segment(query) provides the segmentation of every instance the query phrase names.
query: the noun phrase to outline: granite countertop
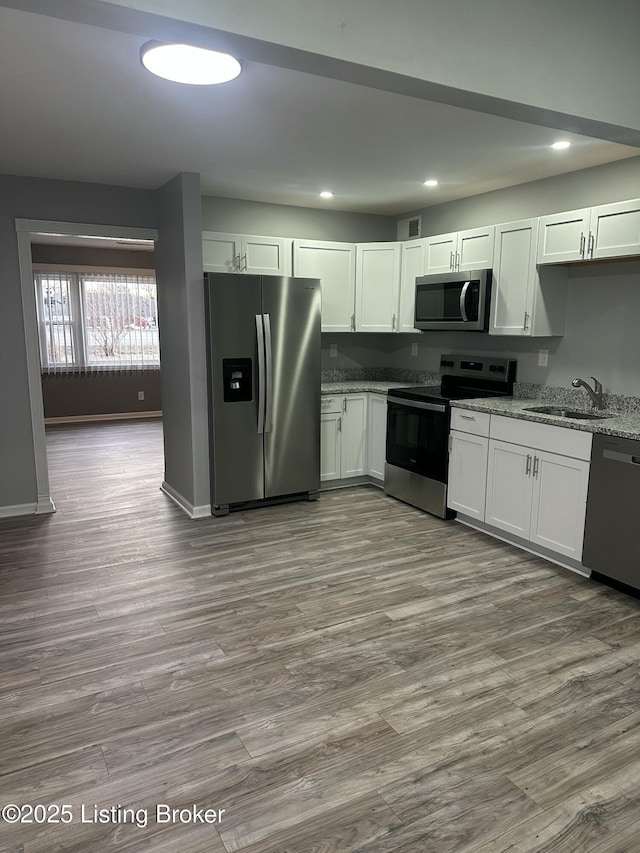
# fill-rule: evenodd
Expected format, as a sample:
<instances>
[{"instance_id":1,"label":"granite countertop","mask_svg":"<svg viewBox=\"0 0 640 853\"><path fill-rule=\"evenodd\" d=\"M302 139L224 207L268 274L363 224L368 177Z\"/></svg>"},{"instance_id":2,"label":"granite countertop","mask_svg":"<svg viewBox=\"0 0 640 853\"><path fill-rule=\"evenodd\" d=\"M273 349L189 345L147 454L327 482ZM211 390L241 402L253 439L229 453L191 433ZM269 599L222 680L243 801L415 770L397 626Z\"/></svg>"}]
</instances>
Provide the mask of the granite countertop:
<instances>
[{"instance_id":1,"label":"granite countertop","mask_svg":"<svg viewBox=\"0 0 640 853\"><path fill-rule=\"evenodd\" d=\"M571 419L567 417L548 415L527 411L530 407L554 405L550 399L509 397L511 398L483 398L452 401L454 407L559 426L577 430L635 439L640 439L640 411L623 411L605 410L601 412L606 418L594 420ZM577 410L590 411L586 407L572 406L557 402L554 404Z\"/></svg>"},{"instance_id":2,"label":"granite countertop","mask_svg":"<svg viewBox=\"0 0 640 853\"><path fill-rule=\"evenodd\" d=\"M321 392L323 395L357 393L370 392L384 394L391 388L398 387L406 387L412 383L406 382L383 381L363 379L348 380L329 382L322 382L321 387Z\"/></svg>"}]
</instances>

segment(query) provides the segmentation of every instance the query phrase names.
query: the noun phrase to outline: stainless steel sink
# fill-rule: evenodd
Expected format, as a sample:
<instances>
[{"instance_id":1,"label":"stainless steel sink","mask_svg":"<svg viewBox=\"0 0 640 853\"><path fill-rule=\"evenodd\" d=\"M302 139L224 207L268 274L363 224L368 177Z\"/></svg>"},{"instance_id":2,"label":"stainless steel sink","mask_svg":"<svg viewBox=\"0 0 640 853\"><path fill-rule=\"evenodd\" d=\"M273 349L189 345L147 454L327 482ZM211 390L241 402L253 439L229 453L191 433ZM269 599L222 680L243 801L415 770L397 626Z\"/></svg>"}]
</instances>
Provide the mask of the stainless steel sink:
<instances>
[{"instance_id":1,"label":"stainless steel sink","mask_svg":"<svg viewBox=\"0 0 640 853\"><path fill-rule=\"evenodd\" d=\"M595 420L613 417L609 414L580 411L574 410L559 406L542 406L526 408L525 411L574 419Z\"/></svg>"}]
</instances>

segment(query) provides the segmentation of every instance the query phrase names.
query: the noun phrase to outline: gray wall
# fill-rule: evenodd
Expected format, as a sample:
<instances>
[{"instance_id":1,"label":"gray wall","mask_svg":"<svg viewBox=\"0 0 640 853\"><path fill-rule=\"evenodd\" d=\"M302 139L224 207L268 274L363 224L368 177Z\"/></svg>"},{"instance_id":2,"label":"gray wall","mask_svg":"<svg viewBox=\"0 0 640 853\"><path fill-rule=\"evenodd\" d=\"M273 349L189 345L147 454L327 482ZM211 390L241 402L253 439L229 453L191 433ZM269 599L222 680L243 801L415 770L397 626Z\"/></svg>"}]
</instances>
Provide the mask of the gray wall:
<instances>
[{"instance_id":1,"label":"gray wall","mask_svg":"<svg viewBox=\"0 0 640 853\"><path fill-rule=\"evenodd\" d=\"M640 197L640 156L608 164L503 189L404 214L397 219L416 214L422 215L422 235L427 236L511 221Z\"/></svg>"},{"instance_id":2,"label":"gray wall","mask_svg":"<svg viewBox=\"0 0 640 853\"><path fill-rule=\"evenodd\" d=\"M2 307L0 314L0 403L0 507L36 502L36 486L30 410L27 381L26 357L15 223L16 218L34 219L154 228L156 219L154 194L147 191L117 187L6 176L0 176L0 296Z\"/></svg>"},{"instance_id":3,"label":"gray wall","mask_svg":"<svg viewBox=\"0 0 640 853\"><path fill-rule=\"evenodd\" d=\"M198 174L187 173L179 175L156 192L158 204L158 239L156 245L156 274L158 286L162 376L161 384L164 416L165 483L180 496L195 507L209 504L209 477L208 424L202 245L200 183Z\"/></svg>"},{"instance_id":4,"label":"gray wall","mask_svg":"<svg viewBox=\"0 0 640 853\"><path fill-rule=\"evenodd\" d=\"M396 239L396 225L393 217L297 207L215 197L202 197L202 216L203 230L269 236L352 242L370 242Z\"/></svg>"},{"instance_id":5,"label":"gray wall","mask_svg":"<svg viewBox=\"0 0 640 853\"><path fill-rule=\"evenodd\" d=\"M92 373L88 374L51 374L42 376L42 387L45 418L51 418L122 413L134 413L153 412L162 410L159 369L145 371ZM144 391L145 400L138 401L138 391Z\"/></svg>"}]
</instances>

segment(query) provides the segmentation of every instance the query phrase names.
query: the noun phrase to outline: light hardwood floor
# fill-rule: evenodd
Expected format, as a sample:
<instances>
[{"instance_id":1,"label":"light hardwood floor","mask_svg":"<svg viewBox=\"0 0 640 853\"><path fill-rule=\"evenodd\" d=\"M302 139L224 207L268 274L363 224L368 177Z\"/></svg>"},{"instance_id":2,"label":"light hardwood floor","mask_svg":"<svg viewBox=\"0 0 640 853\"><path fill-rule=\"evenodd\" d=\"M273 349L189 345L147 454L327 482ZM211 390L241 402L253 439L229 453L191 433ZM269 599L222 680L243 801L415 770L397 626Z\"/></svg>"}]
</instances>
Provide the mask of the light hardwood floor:
<instances>
[{"instance_id":1,"label":"light hardwood floor","mask_svg":"<svg viewBox=\"0 0 640 853\"><path fill-rule=\"evenodd\" d=\"M58 512L54 516L0 521L0 804L71 804L72 824L0 824L0 851L19 853L157 851L161 853L414 853L640 852L640 604L634 600L462 526L435 519L366 486L326 493L318 500L191 522L162 494L162 424L152 421L59 427L48 430L50 475ZM219 825L155 822L157 804L226 810ZM148 825L88 822L94 811L119 805L147 811Z\"/></svg>"}]
</instances>

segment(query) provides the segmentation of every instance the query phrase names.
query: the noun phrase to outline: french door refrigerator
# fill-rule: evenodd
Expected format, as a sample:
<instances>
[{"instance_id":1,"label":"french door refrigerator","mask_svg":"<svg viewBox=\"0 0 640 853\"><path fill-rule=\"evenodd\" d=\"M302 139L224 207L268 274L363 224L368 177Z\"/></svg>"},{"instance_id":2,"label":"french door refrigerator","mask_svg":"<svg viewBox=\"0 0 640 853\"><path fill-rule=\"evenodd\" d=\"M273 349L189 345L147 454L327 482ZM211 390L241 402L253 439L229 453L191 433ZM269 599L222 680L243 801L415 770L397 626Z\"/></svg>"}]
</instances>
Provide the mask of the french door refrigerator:
<instances>
[{"instance_id":1,"label":"french door refrigerator","mask_svg":"<svg viewBox=\"0 0 640 853\"><path fill-rule=\"evenodd\" d=\"M314 279L216 273L206 273L205 278L205 299L207 319L211 489L212 513L218 515L259 502L294 497L313 499L317 497L320 483L320 390L321 372L320 315L321 299L320 280Z\"/></svg>"}]
</instances>

